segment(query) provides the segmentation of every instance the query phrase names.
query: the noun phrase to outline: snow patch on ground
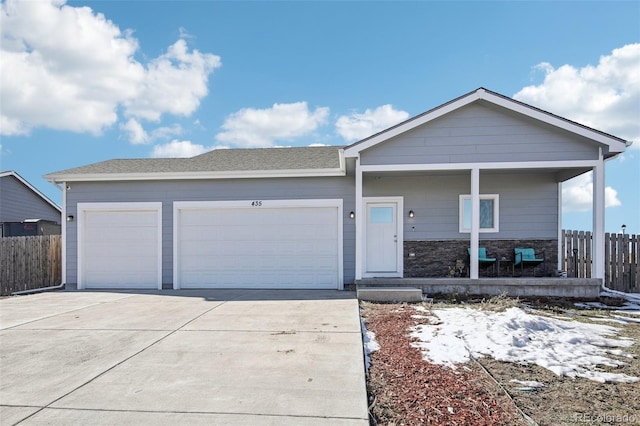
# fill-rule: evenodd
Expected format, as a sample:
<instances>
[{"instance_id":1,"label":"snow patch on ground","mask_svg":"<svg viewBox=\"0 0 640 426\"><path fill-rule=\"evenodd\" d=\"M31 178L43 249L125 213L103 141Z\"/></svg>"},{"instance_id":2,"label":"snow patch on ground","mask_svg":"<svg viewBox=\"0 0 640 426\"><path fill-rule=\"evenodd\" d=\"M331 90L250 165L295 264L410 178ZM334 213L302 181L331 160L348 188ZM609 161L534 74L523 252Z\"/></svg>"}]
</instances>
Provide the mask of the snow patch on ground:
<instances>
[{"instance_id":1,"label":"snow patch on ground","mask_svg":"<svg viewBox=\"0 0 640 426\"><path fill-rule=\"evenodd\" d=\"M583 323L576 321L556 319L525 312L515 307L502 312L491 312L468 308L433 309L432 311L441 321L439 325L426 324L412 327L411 336L419 340L413 344L422 350L423 358L431 362L450 366L455 369L455 364L468 362L473 357L490 356L497 360L516 363L535 364L548 369L558 375L586 378L603 383L608 382L628 383L639 382L640 378L620 373L603 372L600 366L621 367L628 364L610 356L634 358L620 349L633 345L633 340L625 338L615 338L618 329L608 325Z\"/></svg>"},{"instance_id":2,"label":"snow patch on ground","mask_svg":"<svg viewBox=\"0 0 640 426\"><path fill-rule=\"evenodd\" d=\"M375 333L367 330L363 319L361 319L361 330L363 339L363 343L365 359L365 365L367 375L371 364L370 354L380 349L380 345L378 343L375 338Z\"/></svg>"}]
</instances>

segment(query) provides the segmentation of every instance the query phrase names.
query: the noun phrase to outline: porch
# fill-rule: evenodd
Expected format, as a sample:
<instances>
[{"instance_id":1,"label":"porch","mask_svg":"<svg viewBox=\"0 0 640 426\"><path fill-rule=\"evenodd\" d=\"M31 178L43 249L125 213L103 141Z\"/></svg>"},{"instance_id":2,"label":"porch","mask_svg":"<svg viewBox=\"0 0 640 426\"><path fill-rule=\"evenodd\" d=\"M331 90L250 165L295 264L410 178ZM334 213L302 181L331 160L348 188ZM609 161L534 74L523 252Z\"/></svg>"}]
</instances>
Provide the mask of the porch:
<instances>
[{"instance_id":1,"label":"porch","mask_svg":"<svg viewBox=\"0 0 640 426\"><path fill-rule=\"evenodd\" d=\"M461 294L494 296L505 294L511 297L558 297L582 299L598 299L602 280L593 278L518 277L506 277L504 278L481 278L477 279L461 278L362 278L355 281L356 289L377 287L381 288L408 287L421 289L423 294L429 295L440 294Z\"/></svg>"}]
</instances>

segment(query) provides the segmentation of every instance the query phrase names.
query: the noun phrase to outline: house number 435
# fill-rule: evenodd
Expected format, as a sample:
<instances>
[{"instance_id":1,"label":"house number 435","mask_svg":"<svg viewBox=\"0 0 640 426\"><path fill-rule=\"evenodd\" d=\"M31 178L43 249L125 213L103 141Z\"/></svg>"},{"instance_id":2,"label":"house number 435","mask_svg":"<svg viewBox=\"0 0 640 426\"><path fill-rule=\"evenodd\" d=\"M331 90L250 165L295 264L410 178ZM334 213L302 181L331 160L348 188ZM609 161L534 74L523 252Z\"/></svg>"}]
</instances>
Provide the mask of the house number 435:
<instances>
[{"instance_id":1,"label":"house number 435","mask_svg":"<svg viewBox=\"0 0 640 426\"><path fill-rule=\"evenodd\" d=\"M262 206L263 202L263 201L259 200L261 201L253 201L251 202L251 206L255 207L259 207Z\"/></svg>"}]
</instances>

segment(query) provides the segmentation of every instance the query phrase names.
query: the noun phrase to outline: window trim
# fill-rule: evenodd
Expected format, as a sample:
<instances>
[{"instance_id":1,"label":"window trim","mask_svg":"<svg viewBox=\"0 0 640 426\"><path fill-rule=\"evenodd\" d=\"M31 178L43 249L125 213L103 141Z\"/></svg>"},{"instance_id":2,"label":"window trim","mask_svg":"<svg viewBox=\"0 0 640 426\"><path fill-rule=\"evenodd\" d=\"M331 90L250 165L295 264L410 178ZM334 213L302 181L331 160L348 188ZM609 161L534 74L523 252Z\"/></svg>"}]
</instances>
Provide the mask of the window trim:
<instances>
[{"instance_id":1,"label":"window trim","mask_svg":"<svg viewBox=\"0 0 640 426\"><path fill-rule=\"evenodd\" d=\"M494 205L493 214L493 228L479 228L479 233L486 233L499 232L499 194L480 194L480 200L492 200ZM465 200L471 200L471 194L460 194L459 197L459 233L470 233L472 229L464 227L464 204Z\"/></svg>"}]
</instances>

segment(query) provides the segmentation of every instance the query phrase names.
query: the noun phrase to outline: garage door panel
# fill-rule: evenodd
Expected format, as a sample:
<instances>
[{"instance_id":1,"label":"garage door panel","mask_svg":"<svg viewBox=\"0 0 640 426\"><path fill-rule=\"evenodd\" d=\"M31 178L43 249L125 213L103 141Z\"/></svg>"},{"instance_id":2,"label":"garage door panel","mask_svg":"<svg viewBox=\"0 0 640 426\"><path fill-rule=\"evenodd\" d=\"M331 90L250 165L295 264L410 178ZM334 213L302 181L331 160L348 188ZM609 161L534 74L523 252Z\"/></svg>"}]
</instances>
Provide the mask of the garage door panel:
<instances>
[{"instance_id":1,"label":"garage door panel","mask_svg":"<svg viewBox=\"0 0 640 426\"><path fill-rule=\"evenodd\" d=\"M183 288L231 287L266 288L337 288L340 266L338 232L339 212L336 206L306 208L261 208L257 209L237 208L184 209L178 211L178 238L176 242L177 278Z\"/></svg>"},{"instance_id":2,"label":"garage door panel","mask_svg":"<svg viewBox=\"0 0 640 426\"><path fill-rule=\"evenodd\" d=\"M158 288L161 251L159 237L160 232L159 205L153 209L141 209L137 210L123 209L93 206L84 210L80 204L78 209L82 211L82 232L79 236L80 252L79 276L82 288Z\"/></svg>"},{"instance_id":3,"label":"garage door panel","mask_svg":"<svg viewBox=\"0 0 640 426\"><path fill-rule=\"evenodd\" d=\"M85 217L85 225L90 228L93 227L107 229L129 228L146 227L150 226L150 214L155 216L155 212L143 211L130 211L124 210L117 212L117 216L118 216L127 218L126 222L114 224L113 220L115 212L111 211L90 211Z\"/></svg>"}]
</instances>

